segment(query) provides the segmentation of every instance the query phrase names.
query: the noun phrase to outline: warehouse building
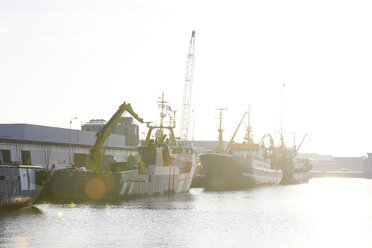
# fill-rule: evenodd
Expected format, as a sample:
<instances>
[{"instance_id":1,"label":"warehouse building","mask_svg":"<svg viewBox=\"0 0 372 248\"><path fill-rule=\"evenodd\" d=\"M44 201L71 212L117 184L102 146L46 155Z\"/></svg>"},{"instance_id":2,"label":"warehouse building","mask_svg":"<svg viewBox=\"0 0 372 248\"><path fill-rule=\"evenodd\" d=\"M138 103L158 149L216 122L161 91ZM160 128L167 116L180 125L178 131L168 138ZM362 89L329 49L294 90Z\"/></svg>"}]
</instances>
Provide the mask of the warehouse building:
<instances>
[{"instance_id":1,"label":"warehouse building","mask_svg":"<svg viewBox=\"0 0 372 248\"><path fill-rule=\"evenodd\" d=\"M41 165L49 169L53 164L58 168L64 168L72 166L79 167L88 167L90 148L94 145L96 138L96 133L105 123L104 119L97 123L95 119L83 125L81 130L61 128L46 126L27 124L0 124L0 156L1 164L12 164ZM110 162L114 159L119 162L125 161L130 154L135 154L139 138L138 125L133 124L133 120L128 117L124 117L112 133L107 139L104 145L106 149L103 161L103 166L108 166Z\"/></svg>"}]
</instances>

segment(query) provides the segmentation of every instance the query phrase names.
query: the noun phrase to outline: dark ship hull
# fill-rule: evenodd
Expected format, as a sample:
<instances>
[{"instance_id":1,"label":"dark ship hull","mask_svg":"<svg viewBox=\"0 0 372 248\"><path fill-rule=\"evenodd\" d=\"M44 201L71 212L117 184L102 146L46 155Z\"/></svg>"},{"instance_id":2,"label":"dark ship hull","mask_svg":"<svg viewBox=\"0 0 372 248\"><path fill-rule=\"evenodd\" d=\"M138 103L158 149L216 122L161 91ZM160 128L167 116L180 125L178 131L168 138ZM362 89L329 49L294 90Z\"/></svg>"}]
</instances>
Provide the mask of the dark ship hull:
<instances>
[{"instance_id":1,"label":"dark ship hull","mask_svg":"<svg viewBox=\"0 0 372 248\"><path fill-rule=\"evenodd\" d=\"M92 200L97 201L112 201L129 198L174 193L185 193L189 191L194 174L196 170L196 166L192 166L186 170L176 166L160 166L148 165L146 173L142 173L137 169L117 172L105 171L97 172L73 170L69 169L54 171L49 181L46 193L46 199L52 201L56 200L81 201Z\"/></svg>"},{"instance_id":2,"label":"dark ship hull","mask_svg":"<svg viewBox=\"0 0 372 248\"><path fill-rule=\"evenodd\" d=\"M249 187L264 184L279 184L282 178L282 172L278 170L254 166L249 159L238 157L234 157L230 154L218 153L206 153L199 156L202 167L205 173L204 180L205 187L215 189L233 189Z\"/></svg>"},{"instance_id":3,"label":"dark ship hull","mask_svg":"<svg viewBox=\"0 0 372 248\"><path fill-rule=\"evenodd\" d=\"M312 166L309 160L305 159L288 159L288 158L284 160L278 160L274 161L277 167L282 169L283 173L283 178L281 182L282 185L297 184L308 183L311 178L311 174L310 171L312 168Z\"/></svg>"},{"instance_id":4,"label":"dark ship hull","mask_svg":"<svg viewBox=\"0 0 372 248\"><path fill-rule=\"evenodd\" d=\"M71 201L84 200L111 200L116 198L119 193L119 184L121 176L119 173L99 172L81 171L74 169L64 169L53 171L45 190L45 196L47 200L67 200Z\"/></svg>"},{"instance_id":5,"label":"dark ship hull","mask_svg":"<svg viewBox=\"0 0 372 248\"><path fill-rule=\"evenodd\" d=\"M36 201L39 197L42 191L43 187L43 180L45 177L45 171L42 167L36 166L0 166L0 209L11 208L15 208L24 207L30 205Z\"/></svg>"}]
</instances>

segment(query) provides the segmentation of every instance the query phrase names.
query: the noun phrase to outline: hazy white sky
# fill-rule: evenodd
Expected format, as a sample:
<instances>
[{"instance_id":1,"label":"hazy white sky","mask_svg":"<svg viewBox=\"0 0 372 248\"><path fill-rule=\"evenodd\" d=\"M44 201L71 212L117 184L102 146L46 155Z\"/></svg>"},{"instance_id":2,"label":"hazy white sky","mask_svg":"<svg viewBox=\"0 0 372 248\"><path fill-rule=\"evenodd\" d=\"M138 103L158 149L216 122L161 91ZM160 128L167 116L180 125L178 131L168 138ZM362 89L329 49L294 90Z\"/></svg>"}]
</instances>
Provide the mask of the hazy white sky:
<instances>
[{"instance_id":1,"label":"hazy white sky","mask_svg":"<svg viewBox=\"0 0 372 248\"><path fill-rule=\"evenodd\" d=\"M138 114L148 121L158 121L158 115L156 101L163 91L174 109L181 109L187 52L192 29L196 31L196 50L193 98L196 102L195 115L195 139L217 140L217 107L227 107L228 111L224 113L224 140L229 140L248 104L252 104L252 123L256 142L267 132L277 132L279 128L279 117L281 108L288 146L293 143L292 132L296 131L298 143L304 134L309 133L300 151L345 156L360 156L372 151L371 85L372 81L372 2L359 0L347 1L316 0L310 1L287 0L283 1L272 0L242 1L191 0L181 1L168 0L66 1L37 0L12 1L0 0L0 79L2 91L0 99L1 108L0 123L27 123L69 128L69 119L76 116L80 119L73 121L73 128L80 128L81 123L94 118L109 119L123 101L130 102ZM244 131L244 126L237 136L236 141L241 141ZM284 82L286 86L281 100L281 87ZM142 127L140 132L146 132L146 128Z\"/></svg>"}]
</instances>

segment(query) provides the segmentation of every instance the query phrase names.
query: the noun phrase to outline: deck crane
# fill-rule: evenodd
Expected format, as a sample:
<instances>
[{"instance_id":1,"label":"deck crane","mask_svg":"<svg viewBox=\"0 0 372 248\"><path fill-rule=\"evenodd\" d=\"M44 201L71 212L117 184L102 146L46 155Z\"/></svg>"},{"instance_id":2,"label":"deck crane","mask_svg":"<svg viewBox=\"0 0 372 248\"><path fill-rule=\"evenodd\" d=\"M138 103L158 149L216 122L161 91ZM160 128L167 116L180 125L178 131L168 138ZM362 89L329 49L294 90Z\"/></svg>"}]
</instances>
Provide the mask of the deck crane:
<instances>
[{"instance_id":1,"label":"deck crane","mask_svg":"<svg viewBox=\"0 0 372 248\"><path fill-rule=\"evenodd\" d=\"M243 116L238 125L232 137L225 150L225 153L228 153L230 150L230 146L233 144L234 140L235 137L243 121L246 114L248 114L248 112L244 112Z\"/></svg>"},{"instance_id":2,"label":"deck crane","mask_svg":"<svg viewBox=\"0 0 372 248\"><path fill-rule=\"evenodd\" d=\"M192 31L192 33L188 52L187 57L187 61L185 78L184 87L183 99L182 110L181 122L180 131L180 135L181 141L186 141L188 137L189 126L190 120L191 100L193 81L194 68L195 52L195 31Z\"/></svg>"},{"instance_id":3,"label":"deck crane","mask_svg":"<svg viewBox=\"0 0 372 248\"><path fill-rule=\"evenodd\" d=\"M103 145L106 140L112 131L120 120L122 115L126 112L130 113L135 119L141 123L143 123L143 119L138 116L134 111L129 103L124 102L124 103L120 105L118 110L116 112L111 118L96 134L96 141L94 145L90 151L90 159L89 163L90 171L96 171L101 169L102 160L105 152L105 148Z\"/></svg>"}]
</instances>

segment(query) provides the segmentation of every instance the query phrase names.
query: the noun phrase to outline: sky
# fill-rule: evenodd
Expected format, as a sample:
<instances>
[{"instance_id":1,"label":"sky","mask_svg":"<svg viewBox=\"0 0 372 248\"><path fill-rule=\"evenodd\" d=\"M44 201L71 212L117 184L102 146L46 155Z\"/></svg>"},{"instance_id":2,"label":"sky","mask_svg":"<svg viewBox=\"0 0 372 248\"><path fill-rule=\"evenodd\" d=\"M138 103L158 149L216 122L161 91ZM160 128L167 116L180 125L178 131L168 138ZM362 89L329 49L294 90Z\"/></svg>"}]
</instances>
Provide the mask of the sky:
<instances>
[{"instance_id":1,"label":"sky","mask_svg":"<svg viewBox=\"0 0 372 248\"><path fill-rule=\"evenodd\" d=\"M257 143L266 132L278 136L281 118L285 140L288 146L293 146L293 132L299 145L303 135L308 134L299 152L326 154L338 156L365 156L367 152L372 152L372 123L370 97L372 78L372 2L362 0L344 1L322 0L305 1L291 0L230 1L208 0L158 0L106 0L56 1L48 0L20 1L0 0L0 80L2 92L0 99L1 110L0 123L25 123L69 128L71 117L79 117L72 122L72 129L80 129L81 124L93 119L102 118L108 120L123 101L129 102L137 113L147 121L158 122L159 118L157 101L163 92L171 107L178 110L178 123L180 122L187 53L192 30L195 30L195 61L192 97L194 114L189 133L193 135L195 140L218 140L218 108L228 108L223 113L224 140L230 140L242 116L250 104L254 138ZM234 141L241 143L247 121L245 120ZM140 126L141 137L147 130L145 126Z\"/></svg>"}]
</instances>

